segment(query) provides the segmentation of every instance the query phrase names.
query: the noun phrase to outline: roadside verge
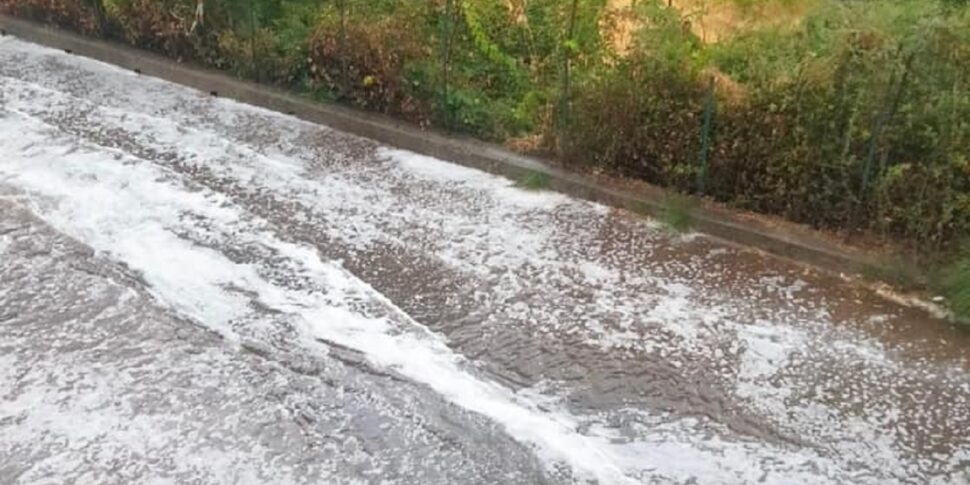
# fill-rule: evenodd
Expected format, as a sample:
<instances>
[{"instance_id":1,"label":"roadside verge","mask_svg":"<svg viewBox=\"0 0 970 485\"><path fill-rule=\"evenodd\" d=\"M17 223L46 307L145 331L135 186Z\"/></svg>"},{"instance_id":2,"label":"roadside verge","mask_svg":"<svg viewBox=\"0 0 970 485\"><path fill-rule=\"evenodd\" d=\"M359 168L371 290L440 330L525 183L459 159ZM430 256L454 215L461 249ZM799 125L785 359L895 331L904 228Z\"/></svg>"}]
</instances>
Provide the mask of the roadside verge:
<instances>
[{"instance_id":1,"label":"roadside verge","mask_svg":"<svg viewBox=\"0 0 970 485\"><path fill-rule=\"evenodd\" d=\"M511 152L499 146L464 137L452 136L422 129L390 118L345 107L313 101L272 87L241 80L224 73L179 62L121 44L81 36L44 25L0 15L0 27L7 35L72 53L246 103L284 113L393 146L515 179L538 173L547 175L549 188L576 197L616 207L658 214L662 211L667 194L664 190L641 182L581 174L540 160ZM858 274L873 263L871 258L863 252L838 243L816 231L783 221L743 214L705 202L692 210L693 228L700 232L736 245L757 249L772 255L840 274Z\"/></svg>"}]
</instances>

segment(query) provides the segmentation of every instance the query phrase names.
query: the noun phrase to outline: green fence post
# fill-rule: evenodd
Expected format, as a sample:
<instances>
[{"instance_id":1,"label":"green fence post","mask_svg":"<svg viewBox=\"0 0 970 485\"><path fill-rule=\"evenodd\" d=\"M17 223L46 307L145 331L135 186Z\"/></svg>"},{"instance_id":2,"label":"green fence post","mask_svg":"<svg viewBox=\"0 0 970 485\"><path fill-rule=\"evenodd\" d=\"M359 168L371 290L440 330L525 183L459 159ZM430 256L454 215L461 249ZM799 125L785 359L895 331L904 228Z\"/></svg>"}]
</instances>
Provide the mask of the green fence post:
<instances>
[{"instance_id":1,"label":"green fence post","mask_svg":"<svg viewBox=\"0 0 970 485\"><path fill-rule=\"evenodd\" d=\"M454 22L455 11L456 9L455 0L445 0L443 16L441 21L440 34L441 38L440 47L440 61L438 113L439 120L446 130L451 130L452 126L451 111L449 105L449 83L452 43L455 29Z\"/></svg>"},{"instance_id":2,"label":"green fence post","mask_svg":"<svg viewBox=\"0 0 970 485\"><path fill-rule=\"evenodd\" d=\"M345 98L349 97L351 91L347 55L347 33L346 29L347 13L347 0L338 0L339 20L339 45L338 45L340 60L341 77L340 82L340 89L341 91L340 96Z\"/></svg>"},{"instance_id":3,"label":"green fence post","mask_svg":"<svg viewBox=\"0 0 970 485\"><path fill-rule=\"evenodd\" d=\"M104 8L101 0L91 0L91 2L97 30L97 35L101 36L105 36L106 18Z\"/></svg>"},{"instance_id":4,"label":"green fence post","mask_svg":"<svg viewBox=\"0 0 970 485\"><path fill-rule=\"evenodd\" d=\"M715 81L713 75L709 81L705 97L701 131L701 148L699 154L699 169L696 184L697 195L701 196L705 195L706 185L713 134L714 124L714 118L716 110Z\"/></svg>"},{"instance_id":5,"label":"green fence post","mask_svg":"<svg viewBox=\"0 0 970 485\"><path fill-rule=\"evenodd\" d=\"M882 137L883 130L889 125L897 110L910 73L910 68L915 56L915 51L906 57L901 68L902 72L898 73L899 67L894 68L887 87L885 99L885 107L874 119L869 139L866 158L863 166L862 179L860 187L860 192L850 228L855 229L861 215L863 204L869 200L869 187L871 183L872 173L879 142ZM885 167L880 166L880 175ZM900 46L900 56L902 52L902 46ZM898 74L899 82L895 81Z\"/></svg>"},{"instance_id":6,"label":"green fence post","mask_svg":"<svg viewBox=\"0 0 970 485\"><path fill-rule=\"evenodd\" d=\"M558 141L560 157L568 153L568 135L567 131L570 125L571 81L570 76L572 51L576 48L574 37L578 6L578 0L572 0L568 14L565 38L561 44L561 81L559 98L558 135Z\"/></svg>"},{"instance_id":7,"label":"green fence post","mask_svg":"<svg viewBox=\"0 0 970 485\"><path fill-rule=\"evenodd\" d=\"M249 0L248 4L249 6L250 39L251 61L252 74L256 81L256 82L260 82L260 74L257 60L256 47L256 17L254 0Z\"/></svg>"}]
</instances>

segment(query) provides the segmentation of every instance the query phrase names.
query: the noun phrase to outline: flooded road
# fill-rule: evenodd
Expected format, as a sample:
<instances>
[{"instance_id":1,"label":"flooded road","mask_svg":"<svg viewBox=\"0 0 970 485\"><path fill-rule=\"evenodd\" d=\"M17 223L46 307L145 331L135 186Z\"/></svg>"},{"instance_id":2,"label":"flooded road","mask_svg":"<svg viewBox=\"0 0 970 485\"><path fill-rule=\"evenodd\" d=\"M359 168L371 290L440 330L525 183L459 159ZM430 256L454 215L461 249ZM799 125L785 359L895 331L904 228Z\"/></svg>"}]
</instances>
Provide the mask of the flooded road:
<instances>
[{"instance_id":1,"label":"flooded road","mask_svg":"<svg viewBox=\"0 0 970 485\"><path fill-rule=\"evenodd\" d=\"M696 235L672 236L642 217L553 193L524 191L506 180L6 37L0 40L0 482L159 483L970 483L970 335L836 279Z\"/></svg>"}]
</instances>

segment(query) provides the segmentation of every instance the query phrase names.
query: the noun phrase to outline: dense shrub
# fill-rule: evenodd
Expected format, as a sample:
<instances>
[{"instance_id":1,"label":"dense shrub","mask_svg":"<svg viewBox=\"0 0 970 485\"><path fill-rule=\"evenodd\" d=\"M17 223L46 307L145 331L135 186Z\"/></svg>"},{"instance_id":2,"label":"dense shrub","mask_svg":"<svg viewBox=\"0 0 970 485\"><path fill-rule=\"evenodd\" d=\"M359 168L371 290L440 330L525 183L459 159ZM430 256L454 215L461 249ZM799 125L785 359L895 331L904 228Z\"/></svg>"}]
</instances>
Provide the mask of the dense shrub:
<instances>
[{"instance_id":1,"label":"dense shrub","mask_svg":"<svg viewBox=\"0 0 970 485\"><path fill-rule=\"evenodd\" d=\"M105 2L106 8L121 35L133 45L162 52L175 57L189 57L199 54L196 50L196 37L189 32L193 17L193 5L189 2L169 0L117 0Z\"/></svg>"},{"instance_id":2,"label":"dense shrub","mask_svg":"<svg viewBox=\"0 0 970 485\"><path fill-rule=\"evenodd\" d=\"M576 152L570 157L662 184L692 191L701 162L701 117L705 84L714 77L718 100L705 191L711 197L757 211L776 214L822 227L867 230L936 250L970 229L970 101L970 18L966 9L947 12L932 2L886 1L857 6L832 4L787 30L763 29L714 45L704 45L682 28L676 13L650 2L639 10L641 31L631 54L606 67L605 73L578 87L575 118L568 133Z\"/></svg>"},{"instance_id":3,"label":"dense shrub","mask_svg":"<svg viewBox=\"0 0 970 485\"><path fill-rule=\"evenodd\" d=\"M512 144L523 149L557 151L565 162L593 170L613 172L688 191L698 191L725 203L826 228L868 232L930 252L951 246L970 231L970 10L964 0L874 0L862 3L833 0L712 0L708 2L645 0L626 2L597 0L205 0L205 24L194 27L195 0L0 0L0 9L90 33L98 32L175 57L189 58L254 79L288 85L318 96ZM714 43L696 28L706 11L682 12L675 7L703 5L734 8L740 28L719 32ZM771 21L779 8L795 21Z\"/></svg>"},{"instance_id":4,"label":"dense shrub","mask_svg":"<svg viewBox=\"0 0 970 485\"><path fill-rule=\"evenodd\" d=\"M431 117L429 105L433 71L428 72L433 46L429 32L433 29L433 10L428 2L385 2L377 8L370 9L349 0L345 10L341 11L341 4L333 3L323 10L310 38L309 52L311 74L316 86L362 107L398 115L422 123L429 123Z\"/></svg>"},{"instance_id":5,"label":"dense shrub","mask_svg":"<svg viewBox=\"0 0 970 485\"><path fill-rule=\"evenodd\" d=\"M99 20L95 13L95 4L88 0L0 0L0 13L5 13L51 24L89 34L97 33L100 29Z\"/></svg>"}]
</instances>

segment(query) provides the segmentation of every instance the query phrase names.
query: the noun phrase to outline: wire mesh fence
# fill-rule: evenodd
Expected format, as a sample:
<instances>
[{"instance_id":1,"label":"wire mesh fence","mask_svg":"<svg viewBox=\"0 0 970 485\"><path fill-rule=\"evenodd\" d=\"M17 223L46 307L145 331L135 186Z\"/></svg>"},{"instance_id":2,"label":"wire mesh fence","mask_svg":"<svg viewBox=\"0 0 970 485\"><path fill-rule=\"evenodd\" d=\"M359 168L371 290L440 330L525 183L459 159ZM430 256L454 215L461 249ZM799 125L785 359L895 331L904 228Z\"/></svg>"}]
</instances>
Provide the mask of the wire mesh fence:
<instances>
[{"instance_id":1,"label":"wire mesh fence","mask_svg":"<svg viewBox=\"0 0 970 485\"><path fill-rule=\"evenodd\" d=\"M970 153L970 48L970 14L925 7L929 2L906 4L913 12L867 8L803 19L790 37L768 30L709 43L710 31L697 29L706 12L678 9L677 2L649 0L0 0L0 8L83 31L97 33L184 60L203 63L254 81L284 86L315 99L334 101L399 117L422 126L473 134L530 153L554 155L583 169L605 170L822 226L870 229L936 243L951 240L970 229ZM878 14L912 17L912 29L903 21L882 22Z\"/></svg>"}]
</instances>

